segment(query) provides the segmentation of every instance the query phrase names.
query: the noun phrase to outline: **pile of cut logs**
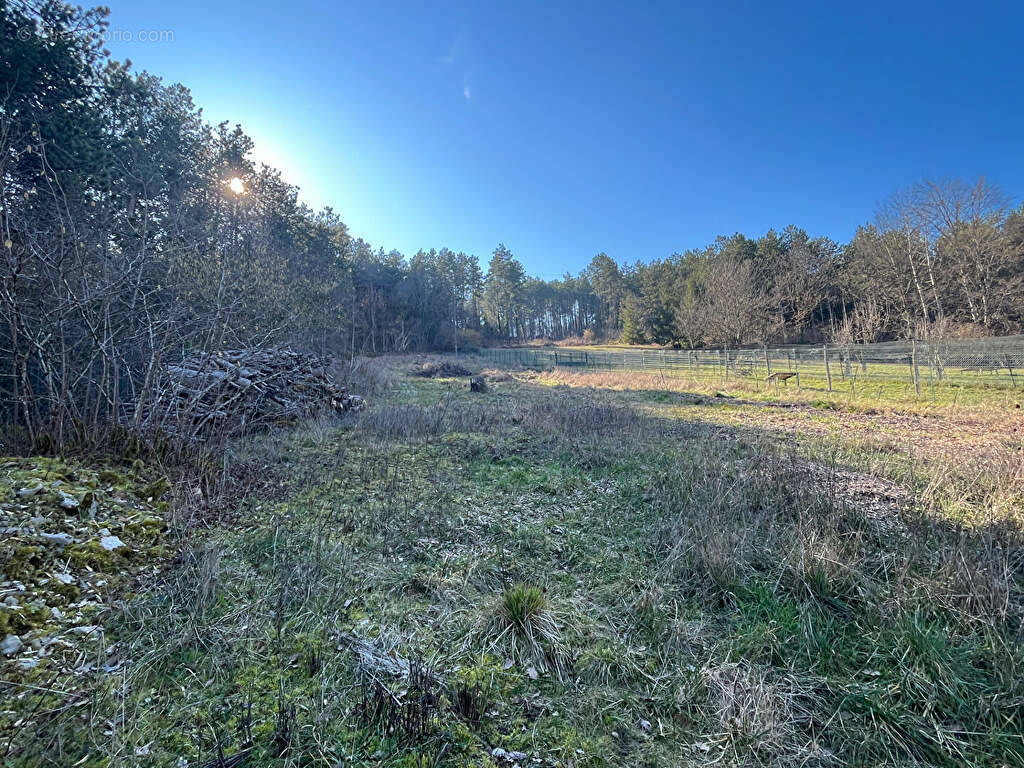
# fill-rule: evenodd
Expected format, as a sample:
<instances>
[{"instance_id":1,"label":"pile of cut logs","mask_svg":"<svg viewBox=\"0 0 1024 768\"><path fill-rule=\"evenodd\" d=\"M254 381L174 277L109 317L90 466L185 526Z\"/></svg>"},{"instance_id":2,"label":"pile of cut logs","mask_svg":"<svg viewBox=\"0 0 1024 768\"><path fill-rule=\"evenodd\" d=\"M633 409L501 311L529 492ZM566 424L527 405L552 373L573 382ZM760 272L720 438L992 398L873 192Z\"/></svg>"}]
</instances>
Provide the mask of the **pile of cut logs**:
<instances>
[{"instance_id":1,"label":"pile of cut logs","mask_svg":"<svg viewBox=\"0 0 1024 768\"><path fill-rule=\"evenodd\" d=\"M188 358L179 364L166 366L166 387L151 414L160 422L149 425L181 437L200 438L215 433L234 433L275 423L282 423L322 411L341 413L361 410L365 405L363 399L335 383L328 374L326 360L284 348L230 350Z\"/></svg>"}]
</instances>

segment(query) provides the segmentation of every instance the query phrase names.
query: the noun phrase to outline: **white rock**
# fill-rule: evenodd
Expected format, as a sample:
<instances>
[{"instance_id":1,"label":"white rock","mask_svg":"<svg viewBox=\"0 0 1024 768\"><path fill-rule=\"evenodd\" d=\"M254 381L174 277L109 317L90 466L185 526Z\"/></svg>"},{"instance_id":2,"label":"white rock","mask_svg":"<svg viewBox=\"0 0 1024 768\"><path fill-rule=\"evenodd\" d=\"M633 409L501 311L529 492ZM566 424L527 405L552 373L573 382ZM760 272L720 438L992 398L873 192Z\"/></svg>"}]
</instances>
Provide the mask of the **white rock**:
<instances>
[{"instance_id":1,"label":"white rock","mask_svg":"<svg viewBox=\"0 0 1024 768\"><path fill-rule=\"evenodd\" d=\"M122 540L118 537L113 535L105 535L100 540L100 544L105 550L110 551L126 546Z\"/></svg>"},{"instance_id":2,"label":"white rock","mask_svg":"<svg viewBox=\"0 0 1024 768\"><path fill-rule=\"evenodd\" d=\"M58 491L61 501L61 507L68 510L78 509L80 502L75 496L63 491Z\"/></svg>"},{"instance_id":3,"label":"white rock","mask_svg":"<svg viewBox=\"0 0 1024 768\"><path fill-rule=\"evenodd\" d=\"M43 486L42 483L38 483L35 486L30 488L28 487L21 489L17 492L18 496L23 497L28 497L33 496L37 494L43 490Z\"/></svg>"},{"instance_id":4,"label":"white rock","mask_svg":"<svg viewBox=\"0 0 1024 768\"><path fill-rule=\"evenodd\" d=\"M18 652L22 646L22 641L17 635L7 635L4 640L0 644L0 651L6 656L11 656Z\"/></svg>"},{"instance_id":5,"label":"white rock","mask_svg":"<svg viewBox=\"0 0 1024 768\"><path fill-rule=\"evenodd\" d=\"M29 670L35 668L38 664L40 660L36 657L27 657L17 661L23 670Z\"/></svg>"},{"instance_id":6,"label":"white rock","mask_svg":"<svg viewBox=\"0 0 1024 768\"><path fill-rule=\"evenodd\" d=\"M4 605L10 607L15 608L19 606L18 600L13 596L8 596L3 601Z\"/></svg>"},{"instance_id":7,"label":"white rock","mask_svg":"<svg viewBox=\"0 0 1024 768\"><path fill-rule=\"evenodd\" d=\"M62 573L54 573L53 578L60 582L64 584L72 584L75 580L74 576L69 573L64 572Z\"/></svg>"}]
</instances>

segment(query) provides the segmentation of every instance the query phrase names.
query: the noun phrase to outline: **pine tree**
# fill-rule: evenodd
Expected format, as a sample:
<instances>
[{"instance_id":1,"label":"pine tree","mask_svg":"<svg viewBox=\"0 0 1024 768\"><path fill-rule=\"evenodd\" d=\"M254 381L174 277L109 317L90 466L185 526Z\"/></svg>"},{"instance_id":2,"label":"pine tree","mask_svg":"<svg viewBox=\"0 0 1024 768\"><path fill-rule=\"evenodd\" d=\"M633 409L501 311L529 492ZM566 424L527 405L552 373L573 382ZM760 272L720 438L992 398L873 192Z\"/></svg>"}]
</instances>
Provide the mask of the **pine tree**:
<instances>
[{"instance_id":1,"label":"pine tree","mask_svg":"<svg viewBox=\"0 0 1024 768\"><path fill-rule=\"evenodd\" d=\"M623 302L621 312L622 334L622 341L628 344L645 344L648 340L645 333L637 300L633 295L628 295Z\"/></svg>"}]
</instances>

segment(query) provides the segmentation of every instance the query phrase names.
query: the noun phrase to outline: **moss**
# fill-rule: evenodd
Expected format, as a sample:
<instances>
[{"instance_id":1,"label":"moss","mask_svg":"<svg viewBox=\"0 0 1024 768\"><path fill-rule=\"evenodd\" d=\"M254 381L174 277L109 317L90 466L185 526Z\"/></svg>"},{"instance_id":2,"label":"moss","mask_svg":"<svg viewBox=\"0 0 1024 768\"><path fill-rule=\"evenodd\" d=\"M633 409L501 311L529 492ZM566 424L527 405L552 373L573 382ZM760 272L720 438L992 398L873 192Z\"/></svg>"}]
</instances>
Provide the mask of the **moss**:
<instances>
[{"instance_id":1,"label":"moss","mask_svg":"<svg viewBox=\"0 0 1024 768\"><path fill-rule=\"evenodd\" d=\"M48 607L40 605L22 604L16 608L0 607L0 638L8 634L21 635L27 632L47 625L51 620L52 616Z\"/></svg>"},{"instance_id":2,"label":"moss","mask_svg":"<svg viewBox=\"0 0 1024 768\"><path fill-rule=\"evenodd\" d=\"M104 469L99 472L97 476L98 483L108 487L123 487L127 485L126 478L121 474L111 469Z\"/></svg>"},{"instance_id":3,"label":"moss","mask_svg":"<svg viewBox=\"0 0 1024 768\"><path fill-rule=\"evenodd\" d=\"M518 675L511 674L503 668L501 660L489 653L484 653L472 664L461 666L453 673L453 683L464 688L470 688L479 687L489 699L501 700L512 696L518 682Z\"/></svg>"},{"instance_id":4,"label":"moss","mask_svg":"<svg viewBox=\"0 0 1024 768\"><path fill-rule=\"evenodd\" d=\"M124 524L123 531L134 541L147 545L153 544L167 531L167 525L163 518L152 516L147 516L139 520L132 521Z\"/></svg>"},{"instance_id":5,"label":"moss","mask_svg":"<svg viewBox=\"0 0 1024 768\"><path fill-rule=\"evenodd\" d=\"M96 571L106 571L112 568L121 556L114 551L109 551L103 548L98 541L93 540L69 545L65 550L66 555L75 568L82 568L89 567Z\"/></svg>"},{"instance_id":6,"label":"moss","mask_svg":"<svg viewBox=\"0 0 1024 768\"><path fill-rule=\"evenodd\" d=\"M137 491L137 495L144 500L157 500L170 490L170 482L166 476L161 476L160 478Z\"/></svg>"},{"instance_id":7,"label":"moss","mask_svg":"<svg viewBox=\"0 0 1024 768\"><path fill-rule=\"evenodd\" d=\"M9 634L19 635L26 630L17 626L17 623L21 616L17 612L4 608L0 608L0 638L4 637Z\"/></svg>"},{"instance_id":8,"label":"moss","mask_svg":"<svg viewBox=\"0 0 1024 768\"><path fill-rule=\"evenodd\" d=\"M131 493L138 484L133 473L98 468L54 457L28 457L0 462L0 499L13 499L16 503L0 507L0 526L22 530L26 534L0 537L0 570L4 579L22 582L25 592L16 595L18 606L0 606L0 638L8 634L57 637L62 641L51 650L53 658L40 657L36 667L24 668L12 659L1 659L4 678L27 686L0 718L0 731L8 713L17 715L12 722L39 712L63 713L58 717L39 722L39 727L53 729L52 738L62 744L61 758L48 761L61 764L98 765L103 759L90 763L85 710L67 710L62 696L50 703L43 691L59 689L85 695L100 710L111 706L112 684L97 670L68 674L77 654L92 643L70 630L73 625L103 624L109 638L116 635L108 605L84 587L86 580L102 585L102 592L116 598L132 577L128 567L137 561L158 562L171 553L162 536L165 529L158 505L134 500ZM128 547L110 552L99 545L99 532L104 526L121 537ZM38 541L35 530L72 535L78 541L63 547ZM27 753L17 738L7 757L12 766L37 765L40 761L26 758ZM60 490L80 500L77 511L60 509ZM17 490L42 486L40 493L18 498ZM53 575L68 572L75 578L68 585ZM96 505L100 520L91 519L90 510Z\"/></svg>"}]
</instances>

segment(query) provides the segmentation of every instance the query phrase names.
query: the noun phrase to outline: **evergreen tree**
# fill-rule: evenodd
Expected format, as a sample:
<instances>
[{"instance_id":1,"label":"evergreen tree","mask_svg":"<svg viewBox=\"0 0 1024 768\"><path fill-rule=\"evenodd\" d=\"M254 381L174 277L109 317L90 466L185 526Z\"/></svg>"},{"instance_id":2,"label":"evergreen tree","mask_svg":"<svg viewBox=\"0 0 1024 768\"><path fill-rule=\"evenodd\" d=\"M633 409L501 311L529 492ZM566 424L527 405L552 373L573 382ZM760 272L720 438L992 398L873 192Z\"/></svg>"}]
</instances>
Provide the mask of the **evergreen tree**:
<instances>
[{"instance_id":1,"label":"evergreen tree","mask_svg":"<svg viewBox=\"0 0 1024 768\"><path fill-rule=\"evenodd\" d=\"M621 338L624 343L631 344L645 344L648 340L644 328L639 303L635 295L629 294L625 298L622 304L621 319L622 329Z\"/></svg>"}]
</instances>

